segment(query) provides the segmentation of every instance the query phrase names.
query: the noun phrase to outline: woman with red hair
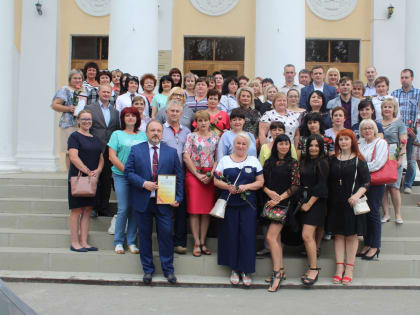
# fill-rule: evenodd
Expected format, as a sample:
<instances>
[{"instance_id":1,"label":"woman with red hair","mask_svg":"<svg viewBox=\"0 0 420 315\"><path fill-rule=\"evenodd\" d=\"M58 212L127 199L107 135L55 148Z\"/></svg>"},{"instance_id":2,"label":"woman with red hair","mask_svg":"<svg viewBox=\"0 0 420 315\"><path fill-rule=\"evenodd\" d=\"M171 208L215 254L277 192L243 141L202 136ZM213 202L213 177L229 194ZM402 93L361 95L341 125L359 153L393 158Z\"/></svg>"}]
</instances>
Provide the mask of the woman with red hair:
<instances>
[{"instance_id":1,"label":"woman with red hair","mask_svg":"<svg viewBox=\"0 0 420 315\"><path fill-rule=\"evenodd\" d=\"M146 134L139 130L141 119L139 111L136 107L126 107L121 112L120 118L121 120L121 129L113 132L108 143L109 151L109 159L113 165L112 169L112 173L114 181L115 192L118 200L118 207L117 216L115 224L115 231L114 238L115 252L118 254L124 254L124 232L127 225L127 240L128 250L134 254L138 254L139 251L136 245L137 227L135 215L134 211L129 208L129 184L124 175L124 168L132 146L147 140Z\"/></svg>"},{"instance_id":2,"label":"woman with red hair","mask_svg":"<svg viewBox=\"0 0 420 315\"><path fill-rule=\"evenodd\" d=\"M358 247L358 235L366 235L366 215L354 215L353 207L357 202L366 192L370 182L370 173L366 162L359 150L357 139L353 132L349 129L345 129L340 131L337 135L335 143L335 155L331 160L330 165L329 188L329 211L327 221L327 231L335 235L335 239L336 273L333 278L333 283L347 285L352 283L354 264ZM344 260L346 256L346 263Z\"/></svg>"}]
</instances>

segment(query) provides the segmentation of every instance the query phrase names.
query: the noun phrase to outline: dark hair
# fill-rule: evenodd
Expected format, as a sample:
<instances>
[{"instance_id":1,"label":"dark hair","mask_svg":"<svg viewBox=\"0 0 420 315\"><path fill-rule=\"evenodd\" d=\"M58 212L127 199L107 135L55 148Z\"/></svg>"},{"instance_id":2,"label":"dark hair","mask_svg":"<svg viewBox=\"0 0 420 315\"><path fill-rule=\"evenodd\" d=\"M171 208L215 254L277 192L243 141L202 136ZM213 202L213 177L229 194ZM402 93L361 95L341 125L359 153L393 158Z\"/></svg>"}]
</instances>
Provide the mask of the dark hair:
<instances>
[{"instance_id":1,"label":"dark hair","mask_svg":"<svg viewBox=\"0 0 420 315\"><path fill-rule=\"evenodd\" d=\"M376 78L374 82L374 86L376 87L376 85L381 84L379 83L385 82L388 87L389 87L389 79L385 76L380 76Z\"/></svg>"},{"instance_id":2,"label":"dark hair","mask_svg":"<svg viewBox=\"0 0 420 315\"><path fill-rule=\"evenodd\" d=\"M360 111L365 108L370 106L373 111L371 119L375 121L376 119L376 114L375 108L371 100L369 99L365 99L361 101L360 102L358 106L359 115L358 116L358 122L360 122L362 121L362 117L360 115Z\"/></svg>"},{"instance_id":3,"label":"dark hair","mask_svg":"<svg viewBox=\"0 0 420 315\"><path fill-rule=\"evenodd\" d=\"M196 84L200 82L204 82L207 86L207 88L209 84L208 83L205 77L198 77L200 78L196 79Z\"/></svg>"},{"instance_id":4,"label":"dark hair","mask_svg":"<svg viewBox=\"0 0 420 315\"><path fill-rule=\"evenodd\" d=\"M312 159L309 152L310 145L313 140L317 141L317 142L319 149L319 153L315 160L314 170L314 174L316 174L316 167L321 175L324 173L322 169L328 168L328 164L325 160L326 156L324 146L324 140L322 136L318 135L310 135L306 140L305 150L305 154L303 154L302 159L302 164L301 173L308 166L310 165ZM321 161L325 161L322 164L324 164L321 166Z\"/></svg>"},{"instance_id":5,"label":"dark hair","mask_svg":"<svg viewBox=\"0 0 420 315\"><path fill-rule=\"evenodd\" d=\"M156 86L157 81L156 77L152 74L151 73L147 73L143 75L142 76L140 80L140 83L143 89L144 85L146 79L150 79L154 82L154 86Z\"/></svg>"},{"instance_id":6,"label":"dark hair","mask_svg":"<svg viewBox=\"0 0 420 315\"><path fill-rule=\"evenodd\" d=\"M130 114L131 114L135 115L136 119L136 122L134 126L134 132L137 132L139 128L141 123L141 119L139 111L134 107L125 107L121 112L120 116L121 126L121 130L125 130L126 126L124 118L125 118L125 115Z\"/></svg>"},{"instance_id":7,"label":"dark hair","mask_svg":"<svg viewBox=\"0 0 420 315\"><path fill-rule=\"evenodd\" d=\"M331 117L332 119L335 113L336 112L338 111L342 111L344 113L344 117L346 117L346 111L344 107L340 106L338 106L334 107L331 111Z\"/></svg>"},{"instance_id":8,"label":"dark hair","mask_svg":"<svg viewBox=\"0 0 420 315\"><path fill-rule=\"evenodd\" d=\"M96 80L99 84L100 80L100 77L106 75L104 76L108 76L110 78L110 82L112 82L112 76L111 72L108 71L108 70L105 70L97 72L96 79Z\"/></svg>"},{"instance_id":9,"label":"dark hair","mask_svg":"<svg viewBox=\"0 0 420 315\"><path fill-rule=\"evenodd\" d=\"M137 83L139 86L139 80L137 76L129 76L126 78L125 85L125 86L128 92L128 88L129 82L133 81ZM138 91L138 87L136 91L137 93Z\"/></svg>"},{"instance_id":10,"label":"dark hair","mask_svg":"<svg viewBox=\"0 0 420 315\"><path fill-rule=\"evenodd\" d=\"M291 155L291 143L290 139L287 135L283 134L281 134L275 139L274 140L270 158L266 161L265 165L273 166L277 161L279 161L277 144L280 142L288 142L289 144L289 150L286 155L284 159L285 160L293 160L292 156Z\"/></svg>"},{"instance_id":11,"label":"dark hair","mask_svg":"<svg viewBox=\"0 0 420 315\"><path fill-rule=\"evenodd\" d=\"M270 78L264 78L261 83L262 86L264 83L271 83L269 84L274 85L274 81Z\"/></svg>"},{"instance_id":12,"label":"dark hair","mask_svg":"<svg viewBox=\"0 0 420 315\"><path fill-rule=\"evenodd\" d=\"M323 71L324 72L325 72L324 68L320 65L316 65L312 67L311 72L311 74L314 70L318 69L322 69Z\"/></svg>"},{"instance_id":13,"label":"dark hair","mask_svg":"<svg viewBox=\"0 0 420 315\"><path fill-rule=\"evenodd\" d=\"M351 78L347 76L343 76L339 81L339 84L345 83L349 81L352 82L352 79Z\"/></svg>"},{"instance_id":14,"label":"dark hair","mask_svg":"<svg viewBox=\"0 0 420 315\"><path fill-rule=\"evenodd\" d=\"M220 74L220 76L221 74L223 78L224 77L222 73L220 71L217 71L213 72L212 76L215 77L215 76Z\"/></svg>"},{"instance_id":15,"label":"dark hair","mask_svg":"<svg viewBox=\"0 0 420 315\"><path fill-rule=\"evenodd\" d=\"M240 118L245 120L245 113L243 109L241 108L236 108L234 109L233 109L230 116L230 120L233 120L235 118Z\"/></svg>"},{"instance_id":16,"label":"dark hair","mask_svg":"<svg viewBox=\"0 0 420 315\"><path fill-rule=\"evenodd\" d=\"M233 81L234 82L238 85L238 89L239 87L239 82L237 78L233 76L231 77L230 77L225 80L224 81L222 88L222 95L226 95L229 94L229 90L228 87L229 83Z\"/></svg>"},{"instance_id":17,"label":"dark hair","mask_svg":"<svg viewBox=\"0 0 420 315\"><path fill-rule=\"evenodd\" d=\"M327 112L326 103L326 99L323 93L324 92L322 92L318 90L313 90L315 91L311 92L307 100L307 108L311 110L309 111L312 111L312 106L310 104L310 100L313 94L316 94L322 98L322 105L320 109L320 112L323 113Z\"/></svg>"},{"instance_id":18,"label":"dark hair","mask_svg":"<svg viewBox=\"0 0 420 315\"><path fill-rule=\"evenodd\" d=\"M275 121L271 122L269 126L269 130L273 130L278 128L283 129L284 132L285 130L285 126L283 122L279 121Z\"/></svg>"},{"instance_id":19,"label":"dark hair","mask_svg":"<svg viewBox=\"0 0 420 315\"><path fill-rule=\"evenodd\" d=\"M316 112L308 112L304 117L303 122L300 129L301 136L306 137L310 136L311 134L307 125L309 121L318 121L320 126L320 134L324 135L325 128L323 123L322 116L320 113Z\"/></svg>"},{"instance_id":20,"label":"dark hair","mask_svg":"<svg viewBox=\"0 0 420 315\"><path fill-rule=\"evenodd\" d=\"M406 68L402 70L401 73L408 72L409 72L412 78L414 77L414 73L412 69Z\"/></svg>"},{"instance_id":21,"label":"dark hair","mask_svg":"<svg viewBox=\"0 0 420 315\"><path fill-rule=\"evenodd\" d=\"M310 71L307 69L303 69L299 71L298 75L303 74L309 74L310 76Z\"/></svg>"},{"instance_id":22,"label":"dark hair","mask_svg":"<svg viewBox=\"0 0 420 315\"><path fill-rule=\"evenodd\" d=\"M172 87L179 86L177 87L181 87L181 84L183 80L182 79L182 74L180 70L181 69L179 69L175 67L170 69L168 75L172 77L172 74L177 73L180 75L180 80L176 85L174 82Z\"/></svg>"},{"instance_id":23,"label":"dark hair","mask_svg":"<svg viewBox=\"0 0 420 315\"><path fill-rule=\"evenodd\" d=\"M96 69L96 73L100 72L99 71L99 68L97 64L97 63L90 61L92 62L87 62L84 67L83 72L84 77L85 79L87 78L86 74L88 69L91 68L92 68Z\"/></svg>"},{"instance_id":24,"label":"dark hair","mask_svg":"<svg viewBox=\"0 0 420 315\"><path fill-rule=\"evenodd\" d=\"M249 79L247 76L243 75L241 75L240 77L239 75L238 81L242 80L246 80L248 83Z\"/></svg>"},{"instance_id":25,"label":"dark hair","mask_svg":"<svg viewBox=\"0 0 420 315\"><path fill-rule=\"evenodd\" d=\"M158 92L160 93L164 92L163 91L162 83L165 81L169 81L171 84L171 88L174 87L174 83L171 76L169 75L165 75L161 77L159 81L159 87Z\"/></svg>"},{"instance_id":26,"label":"dark hair","mask_svg":"<svg viewBox=\"0 0 420 315\"><path fill-rule=\"evenodd\" d=\"M121 95L126 93L127 92L126 79L132 75L128 73L123 73L120 78L120 90L119 94ZM125 79L123 82L123 78L125 77Z\"/></svg>"},{"instance_id":27,"label":"dark hair","mask_svg":"<svg viewBox=\"0 0 420 315\"><path fill-rule=\"evenodd\" d=\"M221 98L221 93L216 89L209 89L207 93L207 99L211 96L217 95L219 102Z\"/></svg>"}]
</instances>

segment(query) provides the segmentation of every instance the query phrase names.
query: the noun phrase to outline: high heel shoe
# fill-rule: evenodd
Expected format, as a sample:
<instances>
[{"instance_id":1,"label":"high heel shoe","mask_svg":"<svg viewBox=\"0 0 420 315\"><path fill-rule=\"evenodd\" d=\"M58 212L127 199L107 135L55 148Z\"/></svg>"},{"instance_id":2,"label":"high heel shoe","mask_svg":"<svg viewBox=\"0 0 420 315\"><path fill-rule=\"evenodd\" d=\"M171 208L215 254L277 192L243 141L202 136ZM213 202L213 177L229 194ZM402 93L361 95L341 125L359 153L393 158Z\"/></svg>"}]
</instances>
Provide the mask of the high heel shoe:
<instances>
[{"instance_id":1,"label":"high heel shoe","mask_svg":"<svg viewBox=\"0 0 420 315\"><path fill-rule=\"evenodd\" d=\"M280 268L280 270L274 274L273 275L273 276L270 283L270 288L269 286L268 292L272 293L277 292L279 288L282 281L286 279L285 272L284 273L284 268ZM272 288L273 288L273 284L275 279L278 279L279 281L277 285L273 290Z\"/></svg>"},{"instance_id":2,"label":"high heel shoe","mask_svg":"<svg viewBox=\"0 0 420 315\"><path fill-rule=\"evenodd\" d=\"M314 270L318 271L318 272L315 278L314 279L310 278L307 276L304 278L302 280L303 285L307 287L311 287L318 281L319 273L319 272L322 269L317 267L315 268L309 268L310 270Z\"/></svg>"},{"instance_id":3,"label":"high heel shoe","mask_svg":"<svg viewBox=\"0 0 420 315\"><path fill-rule=\"evenodd\" d=\"M338 275L337 274L333 276L333 284L340 284L342 281L344 273L344 269L343 272L341 275L341 277ZM345 265L344 262L337 262L336 265Z\"/></svg>"},{"instance_id":4,"label":"high heel shoe","mask_svg":"<svg viewBox=\"0 0 420 315\"><path fill-rule=\"evenodd\" d=\"M276 274L276 272L277 271L273 270L271 275L263 281L267 282L265 283L271 283L273 278Z\"/></svg>"},{"instance_id":5,"label":"high heel shoe","mask_svg":"<svg viewBox=\"0 0 420 315\"><path fill-rule=\"evenodd\" d=\"M364 260L373 260L376 255L377 259L379 258L380 249L378 248L375 253L371 256L364 255L362 258Z\"/></svg>"},{"instance_id":6,"label":"high heel shoe","mask_svg":"<svg viewBox=\"0 0 420 315\"><path fill-rule=\"evenodd\" d=\"M352 281L352 277L350 277L344 276L342 279L342 284L345 285L349 285ZM353 267L352 273L354 269L354 264L346 264L346 266L350 266Z\"/></svg>"},{"instance_id":7,"label":"high heel shoe","mask_svg":"<svg viewBox=\"0 0 420 315\"><path fill-rule=\"evenodd\" d=\"M359 257L363 258L367 253L370 249L369 247L365 252L360 252L356 254L356 257Z\"/></svg>"}]
</instances>

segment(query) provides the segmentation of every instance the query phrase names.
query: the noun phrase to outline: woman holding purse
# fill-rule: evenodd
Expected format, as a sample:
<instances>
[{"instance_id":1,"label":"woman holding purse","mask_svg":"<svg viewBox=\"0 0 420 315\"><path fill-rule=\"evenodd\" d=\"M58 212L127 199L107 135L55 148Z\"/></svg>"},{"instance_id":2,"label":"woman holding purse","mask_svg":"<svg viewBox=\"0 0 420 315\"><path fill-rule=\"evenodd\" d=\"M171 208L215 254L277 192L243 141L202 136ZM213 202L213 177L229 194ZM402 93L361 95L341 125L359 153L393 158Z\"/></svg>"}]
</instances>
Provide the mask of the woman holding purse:
<instances>
[{"instance_id":1,"label":"woman holding purse","mask_svg":"<svg viewBox=\"0 0 420 315\"><path fill-rule=\"evenodd\" d=\"M381 241L381 220L379 211L385 190L385 184L377 185L371 184L367 196L369 207L371 210L367 215L367 233L364 238L364 247L358 256L365 260L373 260L374 256L379 257ZM360 131L359 148L367 163L370 173L378 171L382 169L388 159L388 146L387 142L378 136L378 129L376 123L370 119L365 119L360 124Z\"/></svg>"},{"instance_id":2,"label":"woman holding purse","mask_svg":"<svg viewBox=\"0 0 420 315\"><path fill-rule=\"evenodd\" d=\"M218 249L218 265L229 266L232 270L230 280L233 285L238 285L241 277L244 285L248 287L253 283L250 274L255 272L256 240L256 191L264 186L264 179L261 165L256 157L248 155L248 152L251 140L248 134L242 131L237 133L233 141L233 150L232 154L224 156L220 159L215 172L214 183L216 187L222 190L220 198L226 200L230 196L227 202L225 214L225 218L219 222Z\"/></svg>"},{"instance_id":3,"label":"woman holding purse","mask_svg":"<svg viewBox=\"0 0 420 315\"><path fill-rule=\"evenodd\" d=\"M79 114L77 120L79 125L79 129L71 134L68 140L68 148L70 161L68 194L69 206L71 211L69 219L69 223L71 238L71 243L70 250L77 252L97 251L98 249L92 246L87 243L90 221L90 214L95 204L95 197L76 197L72 196L71 189L70 178L76 176L81 172L85 176L99 177L103 167L104 163L102 152L102 145L100 139L92 135L89 131L92 125L92 115L90 111L82 110ZM80 231L80 240L79 237L79 229Z\"/></svg>"},{"instance_id":4,"label":"woman holding purse","mask_svg":"<svg viewBox=\"0 0 420 315\"><path fill-rule=\"evenodd\" d=\"M289 199L299 188L299 175L298 162L291 157L291 142L289 137L284 134L280 134L274 141L270 158L265 162L264 169L264 192L266 196L266 200L262 216L269 220L270 224L267 232L266 239L270 249L273 263L273 271L270 286L268 292L276 292L285 276L283 261L283 253L281 241L281 232L286 220L287 212L290 204Z\"/></svg>"},{"instance_id":5,"label":"woman holding purse","mask_svg":"<svg viewBox=\"0 0 420 315\"><path fill-rule=\"evenodd\" d=\"M306 141L306 151L304 156L301 161L300 170L300 189L301 193L300 200L301 204L300 211L300 220L303 225L302 234L302 238L304 242L308 259L309 269L301 279L302 283L306 286L312 286L318 279L319 272L320 268L317 267L317 244L315 238L317 227L323 227L325 220L327 209L328 188L327 184L329 172L329 164L324 149L324 140L322 136L314 134L308 137Z\"/></svg>"},{"instance_id":6,"label":"woman holding purse","mask_svg":"<svg viewBox=\"0 0 420 315\"><path fill-rule=\"evenodd\" d=\"M335 155L330 161L328 210L327 221L327 231L335 235L334 243L336 262L336 272L333 278L333 283L347 285L352 282L354 265L359 242L357 237L366 234L366 215L355 215L353 207L357 204L360 199L366 192L370 182L369 170L364 158L360 152L358 146L357 139L353 132L348 129L344 129L337 134L335 145Z\"/></svg>"}]
</instances>

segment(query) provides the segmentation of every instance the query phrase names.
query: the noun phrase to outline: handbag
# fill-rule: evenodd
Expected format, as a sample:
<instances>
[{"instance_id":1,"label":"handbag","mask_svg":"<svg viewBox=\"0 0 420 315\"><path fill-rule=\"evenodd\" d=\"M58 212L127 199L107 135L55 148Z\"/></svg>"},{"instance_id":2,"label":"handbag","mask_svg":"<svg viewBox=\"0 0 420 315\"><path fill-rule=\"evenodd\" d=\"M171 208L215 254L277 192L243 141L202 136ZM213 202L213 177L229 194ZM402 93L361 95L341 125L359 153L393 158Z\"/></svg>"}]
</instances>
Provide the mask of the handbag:
<instances>
[{"instance_id":1,"label":"handbag","mask_svg":"<svg viewBox=\"0 0 420 315\"><path fill-rule=\"evenodd\" d=\"M370 208L367 202L367 198L365 195L361 197L353 207L354 213L356 216L370 212ZM354 182L352 188L352 193L353 193L355 186L357 175L358 158L356 156L356 170L354 178Z\"/></svg>"},{"instance_id":2,"label":"handbag","mask_svg":"<svg viewBox=\"0 0 420 315\"><path fill-rule=\"evenodd\" d=\"M231 193L230 192L226 200L222 198L218 198L218 199L209 214L214 217L222 219L224 218L226 209L227 203L231 195ZM235 186L241 174L243 168L241 168L239 173L235 180L234 184Z\"/></svg>"},{"instance_id":3,"label":"handbag","mask_svg":"<svg viewBox=\"0 0 420 315\"><path fill-rule=\"evenodd\" d=\"M70 179L71 191L71 195L74 197L95 197L97 188L98 178L93 176L81 176L82 174L79 170L78 176L72 176Z\"/></svg>"},{"instance_id":4,"label":"handbag","mask_svg":"<svg viewBox=\"0 0 420 315\"><path fill-rule=\"evenodd\" d=\"M371 181L371 185L377 185L392 184L396 182L398 178L398 161L396 160L390 160L389 157L389 151L388 154L387 160L384 166L380 169L374 172L370 172ZM380 141L378 140L375 144L375 146L372 155L371 162L374 158L376 154L376 144Z\"/></svg>"},{"instance_id":5,"label":"handbag","mask_svg":"<svg viewBox=\"0 0 420 315\"><path fill-rule=\"evenodd\" d=\"M261 217L264 218L283 224L285 223L289 207L289 202L288 205L283 206L281 205L277 205L271 208L269 208L265 205L261 214Z\"/></svg>"}]
</instances>

